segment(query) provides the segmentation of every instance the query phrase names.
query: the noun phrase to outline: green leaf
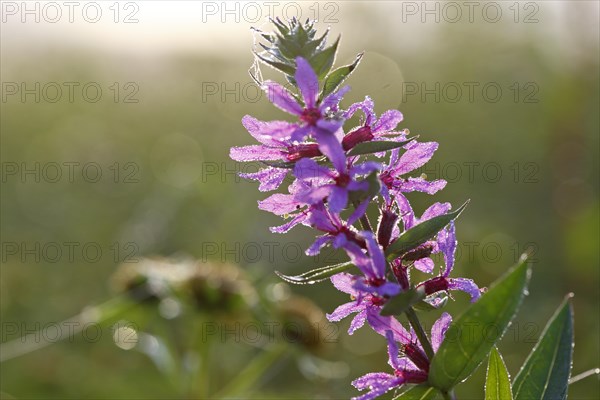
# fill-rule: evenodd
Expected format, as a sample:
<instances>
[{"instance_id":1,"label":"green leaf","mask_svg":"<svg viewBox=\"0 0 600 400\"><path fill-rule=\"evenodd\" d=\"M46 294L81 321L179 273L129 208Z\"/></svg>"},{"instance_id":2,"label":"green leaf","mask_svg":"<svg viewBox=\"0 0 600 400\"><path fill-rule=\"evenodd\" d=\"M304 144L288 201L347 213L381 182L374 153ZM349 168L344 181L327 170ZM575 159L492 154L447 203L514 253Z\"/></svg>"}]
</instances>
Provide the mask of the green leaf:
<instances>
[{"instance_id":1,"label":"green leaf","mask_svg":"<svg viewBox=\"0 0 600 400\"><path fill-rule=\"evenodd\" d=\"M493 348L489 357L486 381L485 390L485 400L512 400L512 396L510 378L504 362L500 354L496 348Z\"/></svg>"},{"instance_id":2,"label":"green leaf","mask_svg":"<svg viewBox=\"0 0 600 400\"><path fill-rule=\"evenodd\" d=\"M422 385L417 385L404 392L398 396L393 399L395 400L432 400L436 398L440 392L436 388L429 386L425 384L420 384Z\"/></svg>"},{"instance_id":3,"label":"green leaf","mask_svg":"<svg viewBox=\"0 0 600 400\"><path fill-rule=\"evenodd\" d=\"M415 138L411 138L403 142L387 141L379 141L363 142L358 144L354 147L348 152L348 156L354 156L381 152L401 147Z\"/></svg>"},{"instance_id":4,"label":"green leaf","mask_svg":"<svg viewBox=\"0 0 600 400\"><path fill-rule=\"evenodd\" d=\"M563 302L546 326L540 338L515 378L513 386L513 392L515 400L530 399L550 400L551 399L566 399L571 368L573 345L573 314L570 299L573 295L569 295Z\"/></svg>"},{"instance_id":5,"label":"green leaf","mask_svg":"<svg viewBox=\"0 0 600 400\"><path fill-rule=\"evenodd\" d=\"M324 280L332 276L349 269L354 265L350 262L345 262L339 264L318 268L296 276L288 276L283 274L278 271L274 271L279 277L287 282L295 284L313 284Z\"/></svg>"},{"instance_id":6,"label":"green leaf","mask_svg":"<svg viewBox=\"0 0 600 400\"><path fill-rule=\"evenodd\" d=\"M468 199L464 204L455 211L450 213L438 216L422 222L401 234L398 239L391 244L386 250L385 252L389 259L395 258L421 245L433 237L450 222L458 217L470 201Z\"/></svg>"},{"instance_id":7,"label":"green leaf","mask_svg":"<svg viewBox=\"0 0 600 400\"><path fill-rule=\"evenodd\" d=\"M286 74L293 75L294 75L295 71L295 68L284 63L272 60L269 59L263 56L258 53L255 53L255 56L264 63Z\"/></svg>"},{"instance_id":8,"label":"green leaf","mask_svg":"<svg viewBox=\"0 0 600 400\"><path fill-rule=\"evenodd\" d=\"M498 281L475 303L468 307L466 311L452 323L445 334L445 338L432 361L429 373L429 384L447 392L470 375L488 354L499 338L503 335L521 303L530 275L530 271L525 257L522 257L520 263L506 274Z\"/></svg>"},{"instance_id":9,"label":"green leaf","mask_svg":"<svg viewBox=\"0 0 600 400\"><path fill-rule=\"evenodd\" d=\"M365 53L359 53L356 58L352 64L340 67L328 74L324 82L322 91L319 97L320 101L321 100L336 90L349 75L353 72L360 62L364 54Z\"/></svg>"},{"instance_id":10,"label":"green leaf","mask_svg":"<svg viewBox=\"0 0 600 400\"><path fill-rule=\"evenodd\" d=\"M403 313L410 307L422 301L426 296L425 292L420 287L415 289L410 289L399 294L395 296L388 300L382 309L380 314L385 316L390 315L399 315Z\"/></svg>"},{"instance_id":11,"label":"green leaf","mask_svg":"<svg viewBox=\"0 0 600 400\"><path fill-rule=\"evenodd\" d=\"M336 41L329 47L319 52L308 61L312 67L317 75L319 80L322 80L329 72L334 62L340 40L339 36Z\"/></svg>"}]
</instances>

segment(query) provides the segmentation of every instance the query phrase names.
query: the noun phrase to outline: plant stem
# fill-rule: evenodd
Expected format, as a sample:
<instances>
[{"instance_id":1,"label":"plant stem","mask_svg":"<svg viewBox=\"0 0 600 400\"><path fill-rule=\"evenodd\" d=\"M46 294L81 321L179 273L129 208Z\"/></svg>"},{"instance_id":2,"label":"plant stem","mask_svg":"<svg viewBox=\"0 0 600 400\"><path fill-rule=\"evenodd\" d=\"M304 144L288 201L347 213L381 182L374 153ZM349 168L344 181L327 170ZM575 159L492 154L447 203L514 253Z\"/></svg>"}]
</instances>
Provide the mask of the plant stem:
<instances>
[{"instance_id":1,"label":"plant stem","mask_svg":"<svg viewBox=\"0 0 600 400\"><path fill-rule=\"evenodd\" d=\"M456 400L456 396L453 390L448 391L450 392L443 391L442 393L444 400Z\"/></svg>"},{"instance_id":2,"label":"plant stem","mask_svg":"<svg viewBox=\"0 0 600 400\"><path fill-rule=\"evenodd\" d=\"M409 307L405 313L419 340L429 360L431 361L434 355L434 352L430 342L413 308Z\"/></svg>"}]
</instances>

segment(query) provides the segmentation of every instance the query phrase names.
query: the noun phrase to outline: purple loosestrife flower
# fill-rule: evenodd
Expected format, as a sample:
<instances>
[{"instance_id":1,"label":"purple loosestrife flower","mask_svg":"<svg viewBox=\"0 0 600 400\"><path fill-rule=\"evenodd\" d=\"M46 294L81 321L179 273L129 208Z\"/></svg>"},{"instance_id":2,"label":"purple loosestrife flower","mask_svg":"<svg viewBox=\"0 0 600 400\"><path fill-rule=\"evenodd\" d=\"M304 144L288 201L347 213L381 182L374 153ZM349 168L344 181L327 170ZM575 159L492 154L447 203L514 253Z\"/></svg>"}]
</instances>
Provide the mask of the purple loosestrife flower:
<instances>
[{"instance_id":1,"label":"purple loosestrife flower","mask_svg":"<svg viewBox=\"0 0 600 400\"><path fill-rule=\"evenodd\" d=\"M230 156L233 160L242 162L255 161L269 161L294 162L305 157L313 157L322 155L316 143L293 143L290 136L297 128L295 124L283 121L264 122L247 115L242 118L242 123L247 130L260 144L230 148ZM284 168L268 167L254 173L241 173L240 177L260 181L259 191L268 191L277 189L286 177L289 169Z\"/></svg>"},{"instance_id":2,"label":"purple loosestrife flower","mask_svg":"<svg viewBox=\"0 0 600 400\"><path fill-rule=\"evenodd\" d=\"M365 101L352 104L344 114L344 119L349 119L360 109L364 114L364 119L361 119L361 126L353 130L344 136L342 143L344 150L349 150L358 144L364 142L382 140L401 141L406 139L407 130L396 132L393 131L399 123L403 120L403 116L401 112L397 110L389 110L383 113L378 120L374 110L374 104L370 97L366 96ZM385 152L375 154L378 156L384 156Z\"/></svg>"},{"instance_id":3,"label":"purple loosestrife flower","mask_svg":"<svg viewBox=\"0 0 600 400\"><path fill-rule=\"evenodd\" d=\"M306 254L312 256L319 254L321 248L332 242L334 248L339 248L344 246L349 242L354 242L363 248L365 245L363 239L359 237L358 232L352 225L364 214L368 205L366 200L355 209L346 222L342 220L339 214L333 213L325 207L323 202L317 203L311 206L311 211L305 223L313 228L326 233L325 235L317 237L314 243L307 249Z\"/></svg>"},{"instance_id":4,"label":"purple loosestrife flower","mask_svg":"<svg viewBox=\"0 0 600 400\"><path fill-rule=\"evenodd\" d=\"M416 340L416 336L412 332L408 341L403 337L400 341L391 329L384 332L388 342L388 354L389 358L388 363L394 369L394 374L382 373L369 373L359 378L351 383L360 391L368 389L370 391L352 400L369 400L380 396L391 390L399 387L405 384L417 384L427 381L428 377L429 362L423 353L422 349ZM431 343L434 351L437 351L452 320L449 314L445 313L434 323L431 332Z\"/></svg>"},{"instance_id":5,"label":"purple loosestrife flower","mask_svg":"<svg viewBox=\"0 0 600 400\"><path fill-rule=\"evenodd\" d=\"M400 156L399 148L392 150L389 162L386 168L383 169L380 175L382 183L382 194L387 202L391 201L390 194L397 198L404 198L403 193L413 192L415 191L433 194L445 187L446 181L441 179L432 181L428 181L422 177L412 177L402 178L401 176L411 172L426 164L432 157L439 145L435 142L429 142L421 143L414 140L402 147L407 151Z\"/></svg>"},{"instance_id":6,"label":"purple loosestrife flower","mask_svg":"<svg viewBox=\"0 0 600 400\"><path fill-rule=\"evenodd\" d=\"M336 274L330 279L337 289L350 295L353 300L336 308L331 314L327 314L327 318L331 321L339 321L353 313L357 313L350 326L349 335L362 326L367 319L388 318L392 317L381 317L378 312L389 297L397 295L401 289L397 283L387 281L385 276L386 270L386 264L385 257L372 232L364 231L358 235L364 240L367 251L366 255L361 247L354 242L347 242L344 247L352 261L362 272L362 276L345 273Z\"/></svg>"},{"instance_id":7,"label":"purple loosestrife flower","mask_svg":"<svg viewBox=\"0 0 600 400\"><path fill-rule=\"evenodd\" d=\"M310 134L317 141L319 150L328 157L338 170L343 170L346 161L341 142L343 135L342 126L344 121L338 113L338 105L344 93L348 91L350 87L345 87L340 90L329 95L318 104L319 82L317 76L308 62L303 57L297 57L296 62L297 66L295 75L295 79L303 101L303 105L299 104L290 92L274 81L264 81L263 86L273 104L284 111L299 117L299 122L294 124L290 139L295 142L302 142Z\"/></svg>"},{"instance_id":8,"label":"purple loosestrife flower","mask_svg":"<svg viewBox=\"0 0 600 400\"><path fill-rule=\"evenodd\" d=\"M471 301L474 302L480 297L481 293L479 289L473 280L464 278L448 278L454 266L457 242L456 238L454 222L450 222L447 226L438 233L435 241L428 241L403 257L406 259L411 257L415 260L413 265L421 271L429 273L433 272L434 267L434 263L429 254L441 252L444 258L445 266L443 273L439 276L418 284L423 287L427 295L441 291L454 290L464 291L471 296ZM416 225L434 217L444 214L450 211L451 207L450 203L435 203L426 210L420 219L416 218L412 209L407 201L400 206L405 229L409 229Z\"/></svg>"},{"instance_id":9,"label":"purple loosestrife flower","mask_svg":"<svg viewBox=\"0 0 600 400\"><path fill-rule=\"evenodd\" d=\"M318 164L312 159L305 158L297 162L294 170L294 174L298 179L308 181L313 181L315 184L312 189L298 194L298 198L308 204L314 204L326 199L330 210L335 213L339 213L346 208L350 191L368 190L369 186L368 182L354 180L359 176L363 176L380 169L381 164L373 162L367 162L352 166L346 170L345 162L343 168L333 171L326 167Z\"/></svg>"},{"instance_id":10,"label":"purple loosestrife flower","mask_svg":"<svg viewBox=\"0 0 600 400\"><path fill-rule=\"evenodd\" d=\"M270 212L276 215L291 219L290 221L280 226L270 228L271 232L276 233L286 233L295 226L301 223L305 223L317 206L311 206L298 200L297 194L311 189L312 182L307 182L296 180L288 187L289 194L276 193L263 200L258 202L258 208L262 210Z\"/></svg>"}]
</instances>

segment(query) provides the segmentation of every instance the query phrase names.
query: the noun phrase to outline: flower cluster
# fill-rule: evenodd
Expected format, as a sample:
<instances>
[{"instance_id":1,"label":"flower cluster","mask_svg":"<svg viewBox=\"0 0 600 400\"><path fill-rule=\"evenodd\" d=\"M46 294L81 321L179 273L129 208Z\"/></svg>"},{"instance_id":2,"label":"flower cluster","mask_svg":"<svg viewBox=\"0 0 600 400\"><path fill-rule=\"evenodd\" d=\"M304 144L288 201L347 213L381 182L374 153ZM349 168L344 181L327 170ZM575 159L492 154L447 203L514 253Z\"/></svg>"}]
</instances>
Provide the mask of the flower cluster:
<instances>
[{"instance_id":1,"label":"flower cluster","mask_svg":"<svg viewBox=\"0 0 600 400\"><path fill-rule=\"evenodd\" d=\"M456 245L455 227L452 221L422 240L407 247L397 245L408 232L422 224L449 213L451 209L450 203L434 203L418 218L405 195L412 192L434 194L446 186L444 179L429 181L423 176L415 176L415 171L429 161L438 147L437 142L421 142L409 136L408 130L397 130L404 117L398 110L389 110L377 116L373 101L369 97L344 109L341 105L343 96L350 88L346 86L327 94L326 88L308 59L298 55L295 59L293 79L297 93L273 81L262 81L262 88L275 106L293 116L293 121L261 121L247 115L243 119L243 125L260 144L231 148L230 157L237 161L262 161L265 167L258 172L241 175L260 182L259 191L272 191L278 189L289 174L293 179L286 193L276 193L259 202L259 208L284 218L284 224L270 228L272 232L285 233L297 225L304 225L318 232L316 239L306 250L306 255L317 255L325 245L343 249L349 258L348 269L355 265L357 273L338 272L330 278L335 288L349 295L351 301L338 307L326 317L331 321L338 321L354 313L348 334L367 324L388 340L389 363L394 373L370 373L352 382L358 390L370 390L358 399L370 399L403 385L426 381L431 357L426 347L436 351L452 318L445 312L433 327L428 343L412 329L408 332L395 317L381 314L381 310L392 298L410 290L419 291L428 305L434 308L441 308L449 290L465 291L474 302L480 295L480 290L471 279L450 277L454 264ZM411 282L410 273L413 269L430 274L430 278L418 283ZM377 226L372 226L367 214L368 207L377 208L379 213ZM346 130L347 121L357 114L361 117L358 126ZM437 269L432 255L438 253L445 264Z\"/></svg>"}]
</instances>

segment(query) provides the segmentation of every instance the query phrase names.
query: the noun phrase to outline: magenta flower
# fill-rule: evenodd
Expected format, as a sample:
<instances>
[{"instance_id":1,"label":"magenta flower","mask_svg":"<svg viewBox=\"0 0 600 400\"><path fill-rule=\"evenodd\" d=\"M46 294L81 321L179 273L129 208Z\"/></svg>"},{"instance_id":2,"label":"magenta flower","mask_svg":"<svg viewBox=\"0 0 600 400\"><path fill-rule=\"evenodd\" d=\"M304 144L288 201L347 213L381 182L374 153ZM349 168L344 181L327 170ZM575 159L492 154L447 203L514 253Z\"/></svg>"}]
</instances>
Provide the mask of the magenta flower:
<instances>
[{"instance_id":1,"label":"magenta flower","mask_svg":"<svg viewBox=\"0 0 600 400\"><path fill-rule=\"evenodd\" d=\"M400 156L399 148L392 150L389 163L381 172L380 177L383 184L382 193L387 202L391 201L390 194L397 198L404 197L403 193L413 192L415 191L433 194L445 187L446 181L441 179L432 181L431 182L421 177L411 177L403 178L402 176L419 168L428 162L432 157L439 145L435 142L429 142L421 143L414 140L402 147L407 151Z\"/></svg>"},{"instance_id":2,"label":"magenta flower","mask_svg":"<svg viewBox=\"0 0 600 400\"><path fill-rule=\"evenodd\" d=\"M297 65L295 79L300 92L303 104L299 104L292 94L279 84L273 81L267 81L263 82L263 88L267 93L271 102L280 109L294 115L298 116L299 122L292 124L291 140L295 142L302 142L307 136L312 135L315 139L321 152L328 157L338 170L343 170L345 163L345 155L341 143L342 138L344 134L341 128L344 120L338 113L338 105L343 95L348 91L350 87L345 87L340 90L329 95L318 104L319 82L317 76L308 62L303 57L299 57L295 60Z\"/></svg>"},{"instance_id":3,"label":"magenta flower","mask_svg":"<svg viewBox=\"0 0 600 400\"><path fill-rule=\"evenodd\" d=\"M233 160L242 162L255 161L269 161L294 162L305 157L313 157L322 155L316 143L310 143L294 144L291 139L291 135L297 127L293 124L283 121L264 122L247 115L242 118L242 123L247 130L260 144L230 148L230 156ZM289 169L284 168L268 167L253 173L240 173L241 177L260 181L259 191L269 191L277 189L286 177Z\"/></svg>"},{"instance_id":4,"label":"magenta flower","mask_svg":"<svg viewBox=\"0 0 600 400\"><path fill-rule=\"evenodd\" d=\"M385 276L386 270L386 264L385 257L381 248L377 243L372 232L364 231L359 235L365 242L367 253L354 242L347 242L344 247L354 265L358 267L364 275L362 276L341 273L332 277L331 281L337 289L350 295L354 300L340 306L331 314L327 314L327 318L331 321L338 321L353 313L357 313L350 326L349 333L351 334L363 325L366 320L386 319L392 317L382 317L378 313L389 297L397 295L401 289L397 283L387 281Z\"/></svg>"},{"instance_id":5,"label":"magenta flower","mask_svg":"<svg viewBox=\"0 0 600 400\"><path fill-rule=\"evenodd\" d=\"M332 212L326 208L322 202L314 204L311 208L311 212L306 221L306 224L326 234L317 238L313 244L307 249L306 254L312 256L319 254L320 250L327 244L332 243L334 248L344 247L349 242L355 242L360 246L364 246L364 240L359 237L358 232L352 225L364 214L368 205L367 201L364 202L358 206L350 216L347 221L343 221L339 215Z\"/></svg>"},{"instance_id":6,"label":"magenta flower","mask_svg":"<svg viewBox=\"0 0 600 400\"><path fill-rule=\"evenodd\" d=\"M403 337L399 339L392 329L388 329L384 334L388 342L388 363L394 370L393 374L383 373L369 373L351 382L360 391L368 389L370 391L352 400L369 400L380 396L391 390L406 384L416 384L426 382L428 377L429 363L414 333L407 338ZM443 313L433 326L431 332L431 344L434 351L438 350L444 338L446 332L452 320L449 314ZM394 327L401 326L395 319Z\"/></svg>"},{"instance_id":7,"label":"magenta flower","mask_svg":"<svg viewBox=\"0 0 600 400\"><path fill-rule=\"evenodd\" d=\"M441 291L456 290L463 291L470 295L472 302L476 301L481 295L481 291L473 280L464 278L448 278L454 266L457 242L456 238L454 222L450 222L447 227L441 230L437 235L436 240L429 241L412 251L410 255L420 254L420 257L415 257L414 267L424 272L431 273L434 268L434 263L429 254L441 252L444 258L445 266L443 273L439 276L423 282L418 285L423 287L427 295ZM416 218L412 209L405 198L401 198L400 205L401 214L405 229L409 229L422 222L450 211L451 207L450 203L435 203L426 210L420 219Z\"/></svg>"},{"instance_id":8,"label":"magenta flower","mask_svg":"<svg viewBox=\"0 0 600 400\"><path fill-rule=\"evenodd\" d=\"M403 120L403 116L401 112L397 110L389 110L383 113L378 120L374 110L374 104L370 97L366 96L364 101L352 104L344 114L344 119L349 119L359 110L363 111L364 116L361 120L361 125L344 136L342 143L344 150L349 150L360 143L368 141L377 141L383 139L393 141L401 141L406 139L407 130L397 132L393 130ZM386 153L377 153L376 155L381 156Z\"/></svg>"},{"instance_id":9,"label":"magenta flower","mask_svg":"<svg viewBox=\"0 0 600 400\"><path fill-rule=\"evenodd\" d=\"M356 181L357 177L366 175L381 168L380 163L368 162L352 166L348 169L344 168L333 171L326 167L318 164L312 159L305 158L296 163L294 170L294 174L299 180L310 181L314 183L313 189L298 194L298 198L308 204L314 204L327 199L328 207L333 213L338 213L345 209L347 205L349 194L352 191L366 190L370 187L366 181Z\"/></svg>"}]
</instances>

